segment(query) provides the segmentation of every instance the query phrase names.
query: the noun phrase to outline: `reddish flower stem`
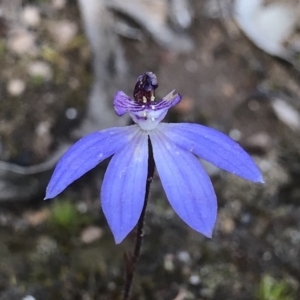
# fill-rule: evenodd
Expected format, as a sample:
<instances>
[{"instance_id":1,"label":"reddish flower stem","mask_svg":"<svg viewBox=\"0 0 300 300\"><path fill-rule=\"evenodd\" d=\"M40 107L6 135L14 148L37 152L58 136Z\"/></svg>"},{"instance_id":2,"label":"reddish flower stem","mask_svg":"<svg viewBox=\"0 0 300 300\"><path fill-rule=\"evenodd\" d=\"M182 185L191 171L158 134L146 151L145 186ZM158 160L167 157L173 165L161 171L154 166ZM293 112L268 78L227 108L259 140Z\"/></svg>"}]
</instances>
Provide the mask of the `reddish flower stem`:
<instances>
[{"instance_id":1,"label":"reddish flower stem","mask_svg":"<svg viewBox=\"0 0 300 300\"><path fill-rule=\"evenodd\" d=\"M141 249L144 233L144 222L146 211L150 187L153 177L154 173L155 165L152 148L150 140L148 140L149 157L148 158L148 171L146 185L144 205L142 211L142 212L136 227L136 237L134 249L133 254L130 256L125 255L126 265L126 275L124 288L122 300L127 300L129 299L137 263L140 256Z\"/></svg>"}]
</instances>

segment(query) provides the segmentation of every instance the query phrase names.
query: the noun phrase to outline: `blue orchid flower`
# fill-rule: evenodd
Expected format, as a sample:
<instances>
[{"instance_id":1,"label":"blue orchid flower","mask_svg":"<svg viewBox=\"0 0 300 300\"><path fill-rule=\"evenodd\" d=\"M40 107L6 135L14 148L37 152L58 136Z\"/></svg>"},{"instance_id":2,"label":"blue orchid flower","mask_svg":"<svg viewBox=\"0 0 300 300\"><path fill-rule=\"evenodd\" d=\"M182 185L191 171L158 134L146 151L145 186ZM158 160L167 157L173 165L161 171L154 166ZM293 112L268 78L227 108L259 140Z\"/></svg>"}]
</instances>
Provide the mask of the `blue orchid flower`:
<instances>
[{"instance_id":1,"label":"blue orchid flower","mask_svg":"<svg viewBox=\"0 0 300 300\"><path fill-rule=\"evenodd\" d=\"M213 186L209 177L196 156L204 159L218 167L250 181L263 183L262 174L251 158L237 143L221 132L205 126L189 123L161 123L170 108L181 101L181 96L173 91L162 99L157 99L154 94L158 86L156 76L150 71L138 77L134 92L133 99L120 91L115 95L114 102L115 113L120 116L129 113L135 125L108 129L92 133L84 137L72 146L63 156L58 163L55 169L46 191L45 199L54 198L73 182L107 158L113 155L105 174L101 189L101 199L103 212L112 231L116 243L120 243L137 224L143 207L146 187L149 150L147 145L150 138L156 168L170 204L183 221L187 223L190 227L206 236L211 238L217 214L217 206L216 197Z\"/></svg>"}]
</instances>

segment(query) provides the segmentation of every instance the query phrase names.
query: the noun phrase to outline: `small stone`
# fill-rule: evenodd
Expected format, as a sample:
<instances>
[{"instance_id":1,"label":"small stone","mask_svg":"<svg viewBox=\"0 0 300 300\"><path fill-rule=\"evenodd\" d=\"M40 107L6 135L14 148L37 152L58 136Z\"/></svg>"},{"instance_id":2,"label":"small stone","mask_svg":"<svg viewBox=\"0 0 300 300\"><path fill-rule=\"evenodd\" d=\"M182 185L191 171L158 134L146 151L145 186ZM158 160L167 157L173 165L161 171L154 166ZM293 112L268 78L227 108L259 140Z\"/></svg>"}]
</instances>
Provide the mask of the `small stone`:
<instances>
[{"instance_id":1,"label":"small stone","mask_svg":"<svg viewBox=\"0 0 300 300\"><path fill-rule=\"evenodd\" d=\"M8 93L12 96L19 96L24 93L25 87L25 82L23 80L19 79L12 79L8 82L7 89Z\"/></svg>"},{"instance_id":2,"label":"small stone","mask_svg":"<svg viewBox=\"0 0 300 300\"><path fill-rule=\"evenodd\" d=\"M240 130L236 129L232 129L231 131L230 129L229 135L233 140L238 141L241 139L242 133L241 134Z\"/></svg>"},{"instance_id":3,"label":"small stone","mask_svg":"<svg viewBox=\"0 0 300 300\"><path fill-rule=\"evenodd\" d=\"M53 23L50 23L49 27L49 31L52 37L59 47L63 48L69 44L71 40L75 37L78 31L78 29L77 25L73 22L72 22L65 20L66 21L61 21Z\"/></svg>"},{"instance_id":4,"label":"small stone","mask_svg":"<svg viewBox=\"0 0 300 300\"><path fill-rule=\"evenodd\" d=\"M191 257L189 253L186 251L182 251L177 254L178 260L182 261L180 262L189 263L191 261Z\"/></svg>"},{"instance_id":5,"label":"small stone","mask_svg":"<svg viewBox=\"0 0 300 300\"><path fill-rule=\"evenodd\" d=\"M99 227L95 226L89 226L82 231L81 236L81 241L87 244L88 244L92 243L101 238L103 234L103 230Z\"/></svg>"},{"instance_id":6,"label":"small stone","mask_svg":"<svg viewBox=\"0 0 300 300\"><path fill-rule=\"evenodd\" d=\"M25 7L22 14L23 20L25 24L31 27L35 27L39 26L41 19L39 11L37 7L33 6L25 6Z\"/></svg>"},{"instance_id":7,"label":"small stone","mask_svg":"<svg viewBox=\"0 0 300 300\"><path fill-rule=\"evenodd\" d=\"M44 223L48 218L49 216L49 210L47 209L42 209L44 210L36 211L27 211L24 215L25 220L32 226L37 226Z\"/></svg>"},{"instance_id":8,"label":"small stone","mask_svg":"<svg viewBox=\"0 0 300 300\"><path fill-rule=\"evenodd\" d=\"M265 153L272 148L272 140L270 136L267 133L263 132L259 132L251 136L245 141L245 145L249 148L253 149L257 151L263 152Z\"/></svg>"},{"instance_id":9,"label":"small stone","mask_svg":"<svg viewBox=\"0 0 300 300\"><path fill-rule=\"evenodd\" d=\"M253 218L253 216L249 213L243 213L240 218L240 222L245 225L249 225Z\"/></svg>"},{"instance_id":10,"label":"small stone","mask_svg":"<svg viewBox=\"0 0 300 300\"><path fill-rule=\"evenodd\" d=\"M32 77L39 77L46 81L50 81L51 80L53 76L53 72L50 66L46 63L42 61L38 61L31 63L28 67L28 74Z\"/></svg>"},{"instance_id":11,"label":"small stone","mask_svg":"<svg viewBox=\"0 0 300 300\"><path fill-rule=\"evenodd\" d=\"M52 4L55 9L60 9L64 8L66 4L66 0L52 0Z\"/></svg>"},{"instance_id":12,"label":"small stone","mask_svg":"<svg viewBox=\"0 0 300 300\"><path fill-rule=\"evenodd\" d=\"M223 84L221 88L223 95L227 97L227 98L231 98L235 95L236 91L233 85L229 83L224 83L226 84Z\"/></svg>"},{"instance_id":13,"label":"small stone","mask_svg":"<svg viewBox=\"0 0 300 300\"><path fill-rule=\"evenodd\" d=\"M51 127L51 122L47 121L41 121L37 126L35 130L36 135L35 136L33 143L33 149L37 155L41 156L39 157L44 157L48 155L49 153L50 146L52 142L52 136L50 131Z\"/></svg>"},{"instance_id":14,"label":"small stone","mask_svg":"<svg viewBox=\"0 0 300 300\"><path fill-rule=\"evenodd\" d=\"M248 104L248 108L252 111L258 111L260 108L260 103L258 101L254 100L250 100Z\"/></svg>"},{"instance_id":15,"label":"small stone","mask_svg":"<svg viewBox=\"0 0 300 300\"><path fill-rule=\"evenodd\" d=\"M74 90L78 89L80 86L80 82L77 78L73 77L70 78L68 83L70 88Z\"/></svg>"},{"instance_id":16,"label":"small stone","mask_svg":"<svg viewBox=\"0 0 300 300\"><path fill-rule=\"evenodd\" d=\"M66 117L70 120L73 120L77 118L78 114L77 110L75 108L71 107L71 108L66 109L65 113Z\"/></svg>"},{"instance_id":17,"label":"small stone","mask_svg":"<svg viewBox=\"0 0 300 300\"><path fill-rule=\"evenodd\" d=\"M195 275L191 275L189 279L189 283L193 285L199 285L201 281L199 275L193 274Z\"/></svg>"},{"instance_id":18,"label":"small stone","mask_svg":"<svg viewBox=\"0 0 300 300\"><path fill-rule=\"evenodd\" d=\"M36 300L36 298L32 297L34 296L28 295L23 298L21 299L24 300Z\"/></svg>"},{"instance_id":19,"label":"small stone","mask_svg":"<svg viewBox=\"0 0 300 300\"><path fill-rule=\"evenodd\" d=\"M218 218L218 223L220 230L221 231L225 234L229 234L236 228L234 220L228 215L225 213L221 211Z\"/></svg>"},{"instance_id":20,"label":"small stone","mask_svg":"<svg viewBox=\"0 0 300 300\"><path fill-rule=\"evenodd\" d=\"M34 34L24 30L21 30L16 33L13 36L9 37L8 44L8 48L12 51L19 55L29 54L34 55L38 54L37 53L37 49L35 43L36 37Z\"/></svg>"},{"instance_id":21,"label":"small stone","mask_svg":"<svg viewBox=\"0 0 300 300\"><path fill-rule=\"evenodd\" d=\"M88 211L88 207L86 203L84 202L79 202L76 206L77 210L81 213L86 213Z\"/></svg>"},{"instance_id":22,"label":"small stone","mask_svg":"<svg viewBox=\"0 0 300 300\"><path fill-rule=\"evenodd\" d=\"M273 109L279 120L280 120L289 127L293 130L299 130L300 128L300 115L298 111L284 100L278 98L276 99L275 99L271 102L272 104Z\"/></svg>"},{"instance_id":23,"label":"small stone","mask_svg":"<svg viewBox=\"0 0 300 300\"><path fill-rule=\"evenodd\" d=\"M44 121L42 122L40 122L36 128L36 130L35 130L37 135L40 136L48 135L50 132L51 125L50 122Z\"/></svg>"}]
</instances>

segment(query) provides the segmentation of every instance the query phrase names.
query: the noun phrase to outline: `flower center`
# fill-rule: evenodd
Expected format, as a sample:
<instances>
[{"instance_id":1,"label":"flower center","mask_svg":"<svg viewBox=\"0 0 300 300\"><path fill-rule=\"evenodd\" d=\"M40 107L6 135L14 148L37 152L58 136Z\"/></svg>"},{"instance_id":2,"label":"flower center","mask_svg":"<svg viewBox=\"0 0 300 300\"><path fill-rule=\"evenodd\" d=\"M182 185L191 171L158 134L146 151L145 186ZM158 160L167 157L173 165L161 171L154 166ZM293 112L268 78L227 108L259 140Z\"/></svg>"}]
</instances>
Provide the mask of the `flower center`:
<instances>
[{"instance_id":1,"label":"flower center","mask_svg":"<svg viewBox=\"0 0 300 300\"><path fill-rule=\"evenodd\" d=\"M121 91L118 91L114 99L114 107L117 115L121 116L128 112L132 119L142 129L146 131L154 130L167 114L168 109L180 102L181 96L174 90L162 99L155 97L155 91L158 87L157 78L152 72L147 72L138 77L133 94L133 99Z\"/></svg>"},{"instance_id":2,"label":"flower center","mask_svg":"<svg viewBox=\"0 0 300 300\"><path fill-rule=\"evenodd\" d=\"M144 105L148 105L152 104L156 101L155 96L155 89L157 89L158 85L156 75L151 72L146 72L146 73L140 76L139 77L135 86L133 95L134 97L134 101L137 103Z\"/></svg>"}]
</instances>

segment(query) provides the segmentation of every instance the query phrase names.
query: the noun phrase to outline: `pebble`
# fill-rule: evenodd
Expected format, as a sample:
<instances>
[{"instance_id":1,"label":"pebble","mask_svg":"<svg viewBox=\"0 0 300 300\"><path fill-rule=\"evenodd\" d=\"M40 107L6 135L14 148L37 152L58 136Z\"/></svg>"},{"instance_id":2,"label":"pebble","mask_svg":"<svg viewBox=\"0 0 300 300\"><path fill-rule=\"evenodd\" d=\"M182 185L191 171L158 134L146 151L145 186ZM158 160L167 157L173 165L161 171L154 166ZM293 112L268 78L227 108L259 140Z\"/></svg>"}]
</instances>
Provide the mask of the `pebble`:
<instances>
[{"instance_id":1,"label":"pebble","mask_svg":"<svg viewBox=\"0 0 300 300\"><path fill-rule=\"evenodd\" d=\"M66 109L65 113L66 117L70 120L76 119L78 115L78 113L76 109L72 107L67 109Z\"/></svg>"},{"instance_id":2,"label":"pebble","mask_svg":"<svg viewBox=\"0 0 300 300\"><path fill-rule=\"evenodd\" d=\"M88 207L86 203L84 202L79 202L76 206L77 210L81 213L86 213L88 211Z\"/></svg>"},{"instance_id":3,"label":"pebble","mask_svg":"<svg viewBox=\"0 0 300 300\"><path fill-rule=\"evenodd\" d=\"M22 17L25 24L31 27L37 27L40 25L41 19L39 11L37 7L33 6L25 6L22 15Z\"/></svg>"},{"instance_id":4,"label":"pebble","mask_svg":"<svg viewBox=\"0 0 300 300\"><path fill-rule=\"evenodd\" d=\"M32 226L37 226L44 223L48 218L49 216L49 210L47 209L43 209L39 211L27 211L24 215L25 220Z\"/></svg>"},{"instance_id":5,"label":"pebble","mask_svg":"<svg viewBox=\"0 0 300 300\"><path fill-rule=\"evenodd\" d=\"M13 35L9 37L8 43L8 47L11 51L17 53L15 54L22 55L27 54L36 55L38 51L36 46L35 43L36 36L32 33L25 30L20 30Z\"/></svg>"},{"instance_id":6,"label":"pebble","mask_svg":"<svg viewBox=\"0 0 300 300\"><path fill-rule=\"evenodd\" d=\"M229 135L233 140L238 141L241 139L242 135L241 131L237 129L232 129L231 131L230 129Z\"/></svg>"},{"instance_id":7,"label":"pebble","mask_svg":"<svg viewBox=\"0 0 300 300\"><path fill-rule=\"evenodd\" d=\"M63 48L67 46L76 35L78 31L78 27L75 23L70 21L65 20L63 21L56 22L54 23L50 23L48 29L52 37L59 47Z\"/></svg>"},{"instance_id":8,"label":"pebble","mask_svg":"<svg viewBox=\"0 0 300 300\"><path fill-rule=\"evenodd\" d=\"M52 0L52 4L55 9L62 9L64 8L66 4L66 0Z\"/></svg>"},{"instance_id":9,"label":"pebble","mask_svg":"<svg viewBox=\"0 0 300 300\"><path fill-rule=\"evenodd\" d=\"M222 232L226 234L230 234L235 228L236 227L235 224L234 220L228 215L225 213L221 211L219 215L218 220L219 227Z\"/></svg>"},{"instance_id":10,"label":"pebble","mask_svg":"<svg viewBox=\"0 0 300 300\"><path fill-rule=\"evenodd\" d=\"M280 120L289 127L293 130L299 130L300 128L300 115L297 110L284 100L277 98L272 101L272 105L273 109L279 120Z\"/></svg>"},{"instance_id":11,"label":"pebble","mask_svg":"<svg viewBox=\"0 0 300 300\"><path fill-rule=\"evenodd\" d=\"M193 285L199 285L201 281L199 275L193 274L195 275L191 275L189 279L189 283Z\"/></svg>"},{"instance_id":12,"label":"pebble","mask_svg":"<svg viewBox=\"0 0 300 300\"><path fill-rule=\"evenodd\" d=\"M258 111L260 108L260 104L259 102L255 100L251 100L250 102L249 100L248 107L251 111Z\"/></svg>"},{"instance_id":13,"label":"pebble","mask_svg":"<svg viewBox=\"0 0 300 300\"><path fill-rule=\"evenodd\" d=\"M38 136L42 136L47 135L50 133L51 126L50 122L47 121L43 121L39 123L36 128L35 131Z\"/></svg>"},{"instance_id":14,"label":"pebble","mask_svg":"<svg viewBox=\"0 0 300 300\"><path fill-rule=\"evenodd\" d=\"M37 61L30 63L27 70L29 75L32 77L40 77L46 81L50 81L51 80L53 76L53 72L50 66L46 63L42 61Z\"/></svg>"},{"instance_id":15,"label":"pebble","mask_svg":"<svg viewBox=\"0 0 300 300\"><path fill-rule=\"evenodd\" d=\"M36 298L32 297L34 296L28 295L23 298L21 299L24 300L36 300Z\"/></svg>"},{"instance_id":16,"label":"pebble","mask_svg":"<svg viewBox=\"0 0 300 300\"><path fill-rule=\"evenodd\" d=\"M266 152L272 148L272 138L265 132L259 132L253 135L252 135L248 138L247 139L245 143L247 146L248 147L258 149L262 151Z\"/></svg>"},{"instance_id":17,"label":"pebble","mask_svg":"<svg viewBox=\"0 0 300 300\"><path fill-rule=\"evenodd\" d=\"M10 79L7 85L7 92L12 96L18 96L22 95L24 91L26 86L24 81L20 79Z\"/></svg>"},{"instance_id":18,"label":"pebble","mask_svg":"<svg viewBox=\"0 0 300 300\"><path fill-rule=\"evenodd\" d=\"M82 231L81 236L81 241L85 243L85 244L89 244L94 242L102 237L103 233L103 231L100 227L94 226L89 226Z\"/></svg>"},{"instance_id":19,"label":"pebble","mask_svg":"<svg viewBox=\"0 0 300 300\"><path fill-rule=\"evenodd\" d=\"M189 263L191 261L191 257L189 253L186 251L182 251L177 254L178 260L185 263Z\"/></svg>"}]
</instances>

